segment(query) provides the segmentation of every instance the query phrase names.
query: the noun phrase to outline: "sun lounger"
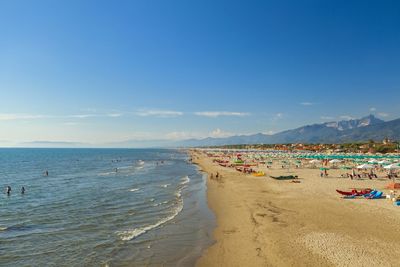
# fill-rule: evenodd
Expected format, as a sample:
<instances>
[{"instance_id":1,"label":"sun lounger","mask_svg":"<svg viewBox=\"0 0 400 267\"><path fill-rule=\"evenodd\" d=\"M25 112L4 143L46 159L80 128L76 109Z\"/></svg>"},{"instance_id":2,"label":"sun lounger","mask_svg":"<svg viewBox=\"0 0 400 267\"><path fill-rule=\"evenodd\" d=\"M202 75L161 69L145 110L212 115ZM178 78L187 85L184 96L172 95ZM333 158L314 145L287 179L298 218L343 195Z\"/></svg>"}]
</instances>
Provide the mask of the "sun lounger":
<instances>
[{"instance_id":1,"label":"sun lounger","mask_svg":"<svg viewBox=\"0 0 400 267\"><path fill-rule=\"evenodd\" d=\"M344 194L343 199L353 199L359 195L355 194L352 194L354 195L345 195Z\"/></svg>"},{"instance_id":2,"label":"sun lounger","mask_svg":"<svg viewBox=\"0 0 400 267\"><path fill-rule=\"evenodd\" d=\"M280 176L274 177L276 176L269 176L272 178L278 180L289 180L296 179L299 177L296 175L297 176L291 175L287 176Z\"/></svg>"},{"instance_id":3,"label":"sun lounger","mask_svg":"<svg viewBox=\"0 0 400 267\"><path fill-rule=\"evenodd\" d=\"M378 191L374 194L369 196L364 197L367 199L378 199L382 197L383 193L384 192Z\"/></svg>"},{"instance_id":4,"label":"sun lounger","mask_svg":"<svg viewBox=\"0 0 400 267\"><path fill-rule=\"evenodd\" d=\"M374 190L369 193L364 195L363 196L367 198L377 193L379 191Z\"/></svg>"}]
</instances>

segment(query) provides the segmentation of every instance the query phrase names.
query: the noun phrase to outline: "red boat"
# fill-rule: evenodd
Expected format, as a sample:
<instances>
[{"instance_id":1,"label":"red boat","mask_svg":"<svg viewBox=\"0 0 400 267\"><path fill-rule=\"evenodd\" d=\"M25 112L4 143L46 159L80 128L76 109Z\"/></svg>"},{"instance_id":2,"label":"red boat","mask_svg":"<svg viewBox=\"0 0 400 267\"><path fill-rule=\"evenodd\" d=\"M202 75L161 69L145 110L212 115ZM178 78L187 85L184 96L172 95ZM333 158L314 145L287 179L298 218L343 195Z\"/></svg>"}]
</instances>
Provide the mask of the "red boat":
<instances>
[{"instance_id":1,"label":"red boat","mask_svg":"<svg viewBox=\"0 0 400 267\"><path fill-rule=\"evenodd\" d=\"M359 196L367 194L371 192L373 190L368 188L367 189L363 189L359 191L355 189L350 190L352 191L348 191L346 192L347 191L336 190L339 194L347 196L354 195Z\"/></svg>"}]
</instances>

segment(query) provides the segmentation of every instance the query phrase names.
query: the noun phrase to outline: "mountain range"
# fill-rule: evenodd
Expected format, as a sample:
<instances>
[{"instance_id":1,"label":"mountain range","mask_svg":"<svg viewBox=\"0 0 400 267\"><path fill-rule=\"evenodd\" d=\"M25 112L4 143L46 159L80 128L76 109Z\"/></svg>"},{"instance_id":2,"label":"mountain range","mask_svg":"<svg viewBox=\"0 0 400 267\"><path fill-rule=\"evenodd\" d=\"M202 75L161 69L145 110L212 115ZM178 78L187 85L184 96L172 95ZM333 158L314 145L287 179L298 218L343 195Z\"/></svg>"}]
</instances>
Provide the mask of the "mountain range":
<instances>
[{"instance_id":1,"label":"mountain range","mask_svg":"<svg viewBox=\"0 0 400 267\"><path fill-rule=\"evenodd\" d=\"M371 115L358 119L337 121L308 125L294 129L284 131L271 135L264 134L260 133L251 135L239 135L222 138L214 138L210 137L202 139L191 139L179 141L173 141L165 139L157 140L128 140L120 142L113 142L101 144L95 144L71 142L61 142L39 141L20 143L16 146L23 147L40 147L49 148L53 147L62 148L74 148L83 147L92 148L96 147L117 148L156 148L189 147L212 146L243 144L273 144L296 143L340 143L364 141L372 140L377 141L381 141L385 138L400 141L400 119L388 121L384 121ZM6 142L4 142L6 147L10 145Z\"/></svg>"},{"instance_id":2,"label":"mountain range","mask_svg":"<svg viewBox=\"0 0 400 267\"><path fill-rule=\"evenodd\" d=\"M241 135L222 138L218 138L192 139L179 142L175 145L187 147L190 146L214 146L240 144L269 144L292 143L341 143L372 140L377 141L381 141L385 138L396 140L400 140L400 119L389 121L384 121L371 115L358 119L354 119L329 122L318 124L309 125L290 130L288 130L271 135L261 133L252 135Z\"/></svg>"}]
</instances>

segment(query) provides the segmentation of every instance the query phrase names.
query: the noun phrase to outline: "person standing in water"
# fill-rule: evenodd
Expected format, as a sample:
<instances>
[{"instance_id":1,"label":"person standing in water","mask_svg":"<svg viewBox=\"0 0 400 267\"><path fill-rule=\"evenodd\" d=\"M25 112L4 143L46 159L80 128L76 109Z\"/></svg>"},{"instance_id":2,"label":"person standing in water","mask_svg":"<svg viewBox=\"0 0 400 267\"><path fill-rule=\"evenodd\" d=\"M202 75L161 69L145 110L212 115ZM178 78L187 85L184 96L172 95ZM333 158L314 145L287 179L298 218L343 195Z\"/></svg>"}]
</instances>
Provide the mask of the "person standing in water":
<instances>
[{"instance_id":1,"label":"person standing in water","mask_svg":"<svg viewBox=\"0 0 400 267\"><path fill-rule=\"evenodd\" d=\"M7 186L6 190L6 194L9 195L11 194L11 190L12 191L10 186Z\"/></svg>"},{"instance_id":2,"label":"person standing in water","mask_svg":"<svg viewBox=\"0 0 400 267\"><path fill-rule=\"evenodd\" d=\"M21 189L21 194L24 194L25 193L25 189L23 185Z\"/></svg>"}]
</instances>

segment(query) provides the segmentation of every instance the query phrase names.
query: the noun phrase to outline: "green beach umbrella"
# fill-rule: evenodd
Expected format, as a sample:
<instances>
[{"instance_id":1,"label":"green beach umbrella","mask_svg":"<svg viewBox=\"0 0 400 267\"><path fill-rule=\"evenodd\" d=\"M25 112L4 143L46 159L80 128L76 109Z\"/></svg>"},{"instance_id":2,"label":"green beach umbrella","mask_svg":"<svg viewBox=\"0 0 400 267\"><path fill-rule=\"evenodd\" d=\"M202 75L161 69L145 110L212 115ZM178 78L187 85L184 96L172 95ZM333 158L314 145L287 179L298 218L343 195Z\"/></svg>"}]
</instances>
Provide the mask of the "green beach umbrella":
<instances>
[{"instance_id":1,"label":"green beach umbrella","mask_svg":"<svg viewBox=\"0 0 400 267\"><path fill-rule=\"evenodd\" d=\"M353 167L346 166L342 166L341 169L346 170L351 170L352 168Z\"/></svg>"}]
</instances>

